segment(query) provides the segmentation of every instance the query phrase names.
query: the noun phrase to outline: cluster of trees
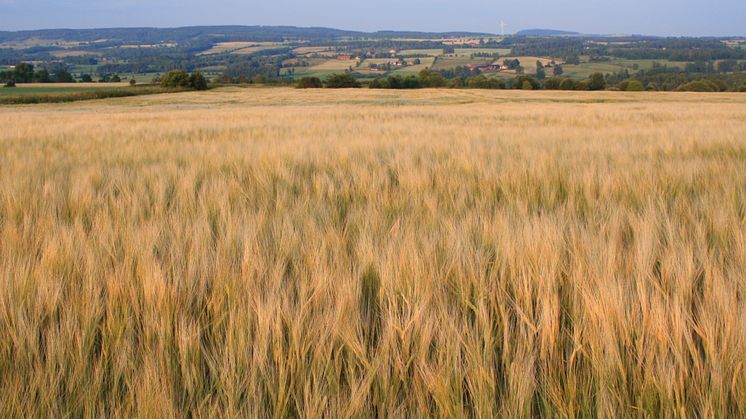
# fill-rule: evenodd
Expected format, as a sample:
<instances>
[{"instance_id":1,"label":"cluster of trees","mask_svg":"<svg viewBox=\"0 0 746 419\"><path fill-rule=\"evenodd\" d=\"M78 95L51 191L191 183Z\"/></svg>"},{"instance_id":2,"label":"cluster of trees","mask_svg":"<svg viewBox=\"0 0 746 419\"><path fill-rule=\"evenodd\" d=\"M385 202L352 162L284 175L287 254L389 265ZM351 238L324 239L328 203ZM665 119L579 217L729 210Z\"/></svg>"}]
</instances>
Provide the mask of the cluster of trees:
<instances>
[{"instance_id":1,"label":"cluster of trees","mask_svg":"<svg viewBox=\"0 0 746 419\"><path fill-rule=\"evenodd\" d=\"M199 90L206 90L208 87L207 79L199 72L195 72L190 74L182 70L173 70L164 75L160 80L161 87L168 88L181 88Z\"/></svg>"},{"instance_id":2,"label":"cluster of trees","mask_svg":"<svg viewBox=\"0 0 746 419\"><path fill-rule=\"evenodd\" d=\"M569 78L555 77L548 79L544 82L544 88L550 90L588 90L595 91L607 89L608 83L604 75L600 73L592 73L588 79L580 80L576 80Z\"/></svg>"},{"instance_id":3,"label":"cluster of trees","mask_svg":"<svg viewBox=\"0 0 746 419\"><path fill-rule=\"evenodd\" d=\"M701 79L682 84L677 87L676 91L703 92L723 92L727 91L728 87L722 80L712 79Z\"/></svg>"},{"instance_id":4,"label":"cluster of trees","mask_svg":"<svg viewBox=\"0 0 746 419\"><path fill-rule=\"evenodd\" d=\"M636 79L646 86L646 90L676 91L682 85L692 82L707 79L726 86L726 90L735 91L740 91L741 87L746 83L746 73L742 72L727 72L719 73L697 72L689 72L683 71L676 67L667 67L663 65L658 65L653 68L646 70L640 70L632 75L628 71L624 71L606 76L610 84L617 84L627 79ZM652 85L654 89L650 88Z\"/></svg>"},{"instance_id":5,"label":"cluster of trees","mask_svg":"<svg viewBox=\"0 0 746 419\"><path fill-rule=\"evenodd\" d=\"M359 88L363 85L349 73L343 73L341 74L332 74L323 81L317 77L304 77L298 80L296 84L296 88L320 88L324 87L329 88Z\"/></svg>"},{"instance_id":6,"label":"cluster of trees","mask_svg":"<svg viewBox=\"0 0 746 419\"><path fill-rule=\"evenodd\" d=\"M413 89L437 87L486 89L512 89L535 90L543 89L554 90L589 90L593 91L604 90L608 88L615 90L632 91L659 90L653 82L647 86L640 81L633 79L627 79L620 82L615 85L611 85L602 73L594 73L586 80L574 80L570 78L556 77L549 78L543 81L528 75L520 75L511 79L505 79L494 77L489 77L482 74L468 77L456 77L449 79L445 78L442 73L423 69L419 74L404 77L397 75L372 80L368 84L368 88L385 89ZM343 88L362 87L361 83L348 73L335 74L323 81L316 77L303 77L296 82L296 88ZM724 85L719 85L719 89L725 89Z\"/></svg>"},{"instance_id":7,"label":"cluster of trees","mask_svg":"<svg viewBox=\"0 0 746 419\"><path fill-rule=\"evenodd\" d=\"M258 56L242 57L240 61L232 62L227 66L219 80L221 83L262 83L268 80L276 80L281 78L283 63L289 56L284 55L275 57Z\"/></svg>"},{"instance_id":8,"label":"cluster of trees","mask_svg":"<svg viewBox=\"0 0 746 419\"><path fill-rule=\"evenodd\" d=\"M52 73L46 68L35 69L35 65L25 62L17 63L14 68L8 70L0 71L0 82L8 86L13 86L17 83L68 83L75 82L75 78L64 68L55 68Z\"/></svg>"},{"instance_id":9,"label":"cluster of trees","mask_svg":"<svg viewBox=\"0 0 746 419\"><path fill-rule=\"evenodd\" d=\"M397 75L390 76L387 78L378 78L372 81L369 85L370 88L408 89L440 87L444 87L447 85L447 81L442 74L424 69L417 75L412 75L404 77Z\"/></svg>"}]
</instances>

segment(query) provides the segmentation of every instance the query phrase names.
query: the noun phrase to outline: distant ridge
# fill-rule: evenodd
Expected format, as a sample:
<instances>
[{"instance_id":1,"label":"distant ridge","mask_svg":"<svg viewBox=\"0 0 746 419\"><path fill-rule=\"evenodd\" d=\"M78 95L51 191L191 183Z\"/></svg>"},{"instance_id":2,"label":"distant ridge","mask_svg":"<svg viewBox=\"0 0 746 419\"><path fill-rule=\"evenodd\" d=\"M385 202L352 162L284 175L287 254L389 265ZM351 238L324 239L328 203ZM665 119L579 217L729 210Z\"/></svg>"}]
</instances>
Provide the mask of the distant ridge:
<instances>
[{"instance_id":1,"label":"distant ridge","mask_svg":"<svg viewBox=\"0 0 746 419\"><path fill-rule=\"evenodd\" d=\"M199 26L168 28L156 28L150 27L79 29L54 29L11 31L0 31L0 42L32 38L59 39L66 40L71 39L91 42L104 39L128 42L158 42L169 40L182 42L208 39L214 41L280 41L286 39L299 39L322 40L345 38L388 38L393 37L427 39L433 38L493 36L494 34L463 31L441 32L391 31L365 32L319 27L273 26L237 26Z\"/></svg>"},{"instance_id":2,"label":"distant ridge","mask_svg":"<svg viewBox=\"0 0 746 419\"><path fill-rule=\"evenodd\" d=\"M558 36L581 35L577 32L548 29L526 29L528 30L523 30L516 33L516 35L521 36Z\"/></svg>"}]
</instances>

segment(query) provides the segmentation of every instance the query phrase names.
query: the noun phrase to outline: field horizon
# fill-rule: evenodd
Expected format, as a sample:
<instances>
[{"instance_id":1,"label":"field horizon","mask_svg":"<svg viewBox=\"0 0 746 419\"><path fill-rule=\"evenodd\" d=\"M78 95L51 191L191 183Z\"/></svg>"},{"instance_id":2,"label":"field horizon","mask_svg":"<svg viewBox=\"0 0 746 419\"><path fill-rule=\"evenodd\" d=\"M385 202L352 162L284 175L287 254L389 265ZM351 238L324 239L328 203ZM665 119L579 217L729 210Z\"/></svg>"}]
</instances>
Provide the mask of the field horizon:
<instances>
[{"instance_id":1,"label":"field horizon","mask_svg":"<svg viewBox=\"0 0 746 419\"><path fill-rule=\"evenodd\" d=\"M161 94L70 103L0 106L0 357L0 417L498 417L746 417L746 95L737 93L583 92L457 89L384 90L221 87L207 91Z\"/></svg>"}]
</instances>

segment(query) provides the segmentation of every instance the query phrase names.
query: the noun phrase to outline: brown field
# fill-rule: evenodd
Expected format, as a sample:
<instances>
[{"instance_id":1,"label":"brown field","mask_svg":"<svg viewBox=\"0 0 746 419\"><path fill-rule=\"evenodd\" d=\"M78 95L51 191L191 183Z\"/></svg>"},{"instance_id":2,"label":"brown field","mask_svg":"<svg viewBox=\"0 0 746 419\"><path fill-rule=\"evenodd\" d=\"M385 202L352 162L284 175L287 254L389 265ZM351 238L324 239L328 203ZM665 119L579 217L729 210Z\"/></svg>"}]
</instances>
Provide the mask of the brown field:
<instances>
[{"instance_id":1,"label":"brown field","mask_svg":"<svg viewBox=\"0 0 746 419\"><path fill-rule=\"evenodd\" d=\"M5 417L322 417L619 417L744 417L746 406L746 94L720 94L440 90L436 91L232 89L53 105L0 107L0 268L0 416Z\"/></svg>"}]
</instances>

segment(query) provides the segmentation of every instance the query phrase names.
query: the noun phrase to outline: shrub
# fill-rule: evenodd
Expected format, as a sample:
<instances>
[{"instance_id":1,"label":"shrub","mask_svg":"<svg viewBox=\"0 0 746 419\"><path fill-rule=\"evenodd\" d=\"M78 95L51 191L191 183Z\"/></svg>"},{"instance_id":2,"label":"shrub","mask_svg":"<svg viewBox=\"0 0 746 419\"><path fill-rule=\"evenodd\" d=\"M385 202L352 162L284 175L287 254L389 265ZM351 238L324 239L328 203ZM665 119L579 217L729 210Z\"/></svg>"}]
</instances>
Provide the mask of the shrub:
<instances>
[{"instance_id":1,"label":"shrub","mask_svg":"<svg viewBox=\"0 0 746 419\"><path fill-rule=\"evenodd\" d=\"M362 86L352 75L344 73L346 74L333 74L328 77L325 82L325 86L328 88L358 88Z\"/></svg>"},{"instance_id":2,"label":"shrub","mask_svg":"<svg viewBox=\"0 0 746 419\"><path fill-rule=\"evenodd\" d=\"M533 86L531 84L528 80L524 80L521 86L521 89L524 90L533 90Z\"/></svg>"},{"instance_id":3,"label":"shrub","mask_svg":"<svg viewBox=\"0 0 746 419\"><path fill-rule=\"evenodd\" d=\"M736 90L739 92L746 92L746 84L745 84L741 86L739 86L741 87Z\"/></svg>"},{"instance_id":4,"label":"shrub","mask_svg":"<svg viewBox=\"0 0 746 419\"><path fill-rule=\"evenodd\" d=\"M135 86L137 82L135 78L133 76L129 81L130 86Z\"/></svg>"},{"instance_id":5,"label":"shrub","mask_svg":"<svg viewBox=\"0 0 746 419\"><path fill-rule=\"evenodd\" d=\"M308 77L303 77L299 79L296 85L296 88L304 89L309 88L322 88L323 84L321 80L317 77L310 77L306 76Z\"/></svg>"},{"instance_id":6,"label":"shrub","mask_svg":"<svg viewBox=\"0 0 746 419\"><path fill-rule=\"evenodd\" d=\"M8 80L4 85L5 88L12 88L16 87L16 84L14 80Z\"/></svg>"},{"instance_id":7,"label":"shrub","mask_svg":"<svg viewBox=\"0 0 746 419\"><path fill-rule=\"evenodd\" d=\"M117 75L115 74L110 78L110 82L114 83L118 83L121 82L121 78Z\"/></svg>"}]
</instances>

